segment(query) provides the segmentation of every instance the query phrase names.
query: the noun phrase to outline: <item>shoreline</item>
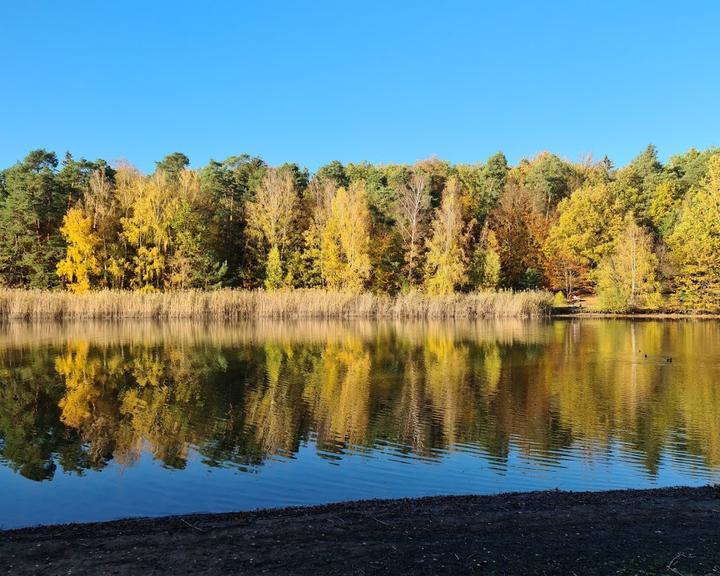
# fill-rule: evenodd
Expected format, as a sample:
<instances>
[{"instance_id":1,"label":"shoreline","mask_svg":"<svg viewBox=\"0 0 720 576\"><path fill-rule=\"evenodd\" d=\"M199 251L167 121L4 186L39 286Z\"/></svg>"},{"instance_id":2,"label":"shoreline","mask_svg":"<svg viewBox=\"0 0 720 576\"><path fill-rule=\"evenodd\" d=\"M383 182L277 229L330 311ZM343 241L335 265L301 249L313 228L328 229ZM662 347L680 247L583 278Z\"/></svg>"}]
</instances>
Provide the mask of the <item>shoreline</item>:
<instances>
[{"instance_id":1,"label":"shoreline","mask_svg":"<svg viewBox=\"0 0 720 576\"><path fill-rule=\"evenodd\" d=\"M553 319L612 319L711 320L720 319L720 313L699 313L671 311L603 312L590 308L552 307L552 293L545 291L491 291L430 296L421 292L392 295L365 292L357 294L316 289L301 289L270 291L228 288L208 291L197 290L153 292L101 290L77 294L61 291L22 289L0 289L0 323L21 322L119 321L124 320L231 322L262 320L381 320L419 321L428 320Z\"/></svg>"},{"instance_id":2,"label":"shoreline","mask_svg":"<svg viewBox=\"0 0 720 576\"><path fill-rule=\"evenodd\" d=\"M538 492L475 496L444 496L415 499L355 501L318 506L260 510L248 512L131 519L97 523L43 526L0 531L0 556L8 574L102 574L125 573L162 574L286 573L291 574L474 574L664 574L709 574L720 569L720 488L704 487L596 492Z\"/></svg>"},{"instance_id":3,"label":"shoreline","mask_svg":"<svg viewBox=\"0 0 720 576\"><path fill-rule=\"evenodd\" d=\"M586 311L573 313L565 312L556 313L552 312L548 316L553 319L572 319L576 318L585 319L631 319L664 320L716 320L720 319L720 314L704 314L669 312L653 312L621 313Z\"/></svg>"}]
</instances>

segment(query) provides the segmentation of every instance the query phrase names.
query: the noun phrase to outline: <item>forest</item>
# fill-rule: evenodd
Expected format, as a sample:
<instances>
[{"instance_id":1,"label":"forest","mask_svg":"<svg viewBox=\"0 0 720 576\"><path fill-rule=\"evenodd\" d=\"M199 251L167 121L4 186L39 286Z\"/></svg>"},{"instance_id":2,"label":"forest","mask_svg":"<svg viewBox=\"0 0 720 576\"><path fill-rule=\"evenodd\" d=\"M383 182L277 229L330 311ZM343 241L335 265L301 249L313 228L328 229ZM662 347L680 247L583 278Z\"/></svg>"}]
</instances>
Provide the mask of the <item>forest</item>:
<instances>
[{"instance_id":1,"label":"forest","mask_svg":"<svg viewBox=\"0 0 720 576\"><path fill-rule=\"evenodd\" d=\"M591 294L600 309L617 312L662 310L720 313L720 149L692 150L662 162L652 144L624 167L615 167L608 157L571 162L547 151L511 166L501 152L478 164L454 164L433 157L410 165L330 162L313 173L293 163L270 167L261 158L241 154L191 170L189 158L178 151L157 162L153 174L144 174L126 162L78 159L67 153L61 163L55 153L40 149L30 152L25 159L0 172L0 286L7 288L66 289L72 292L104 290L172 291L192 289L210 290L223 287L272 291L314 287L346 293L449 295L482 291L547 289L556 293L556 303Z\"/></svg>"}]
</instances>

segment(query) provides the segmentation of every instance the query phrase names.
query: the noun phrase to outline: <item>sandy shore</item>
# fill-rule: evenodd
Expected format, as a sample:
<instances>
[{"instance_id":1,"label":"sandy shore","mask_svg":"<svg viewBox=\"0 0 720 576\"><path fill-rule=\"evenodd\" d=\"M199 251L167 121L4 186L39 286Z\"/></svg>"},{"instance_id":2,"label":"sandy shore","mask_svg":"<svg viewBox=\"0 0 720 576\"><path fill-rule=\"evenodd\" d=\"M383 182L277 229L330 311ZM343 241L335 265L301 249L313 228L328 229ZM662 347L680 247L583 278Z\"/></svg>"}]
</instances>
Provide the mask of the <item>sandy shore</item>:
<instances>
[{"instance_id":1,"label":"sandy shore","mask_svg":"<svg viewBox=\"0 0 720 576\"><path fill-rule=\"evenodd\" d=\"M542 492L491 496L436 497L412 500L359 501L325 506L239 513L125 520L103 523L40 527L0 532L0 572L16 575L35 574L436 574L720 574L720 492L719 488L675 489L589 493Z\"/></svg>"}]
</instances>

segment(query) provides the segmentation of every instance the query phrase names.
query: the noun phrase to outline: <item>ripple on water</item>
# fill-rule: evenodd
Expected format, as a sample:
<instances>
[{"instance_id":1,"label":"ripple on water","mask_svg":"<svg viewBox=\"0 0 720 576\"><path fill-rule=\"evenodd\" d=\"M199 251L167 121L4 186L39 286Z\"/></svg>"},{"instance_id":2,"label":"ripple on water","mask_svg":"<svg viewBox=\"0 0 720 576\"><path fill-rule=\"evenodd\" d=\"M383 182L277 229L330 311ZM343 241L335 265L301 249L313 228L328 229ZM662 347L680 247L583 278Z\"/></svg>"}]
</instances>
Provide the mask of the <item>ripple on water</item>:
<instances>
[{"instance_id":1,"label":"ripple on water","mask_svg":"<svg viewBox=\"0 0 720 576\"><path fill-rule=\"evenodd\" d=\"M456 493L484 493L555 488L592 490L717 482L720 475L720 395L716 377L720 367L720 322L680 323L612 321L524 322L499 321L464 323L300 323L196 326L172 325L77 327L39 329L0 327L0 524L228 510L353 499ZM673 364L657 360L673 355Z\"/></svg>"}]
</instances>

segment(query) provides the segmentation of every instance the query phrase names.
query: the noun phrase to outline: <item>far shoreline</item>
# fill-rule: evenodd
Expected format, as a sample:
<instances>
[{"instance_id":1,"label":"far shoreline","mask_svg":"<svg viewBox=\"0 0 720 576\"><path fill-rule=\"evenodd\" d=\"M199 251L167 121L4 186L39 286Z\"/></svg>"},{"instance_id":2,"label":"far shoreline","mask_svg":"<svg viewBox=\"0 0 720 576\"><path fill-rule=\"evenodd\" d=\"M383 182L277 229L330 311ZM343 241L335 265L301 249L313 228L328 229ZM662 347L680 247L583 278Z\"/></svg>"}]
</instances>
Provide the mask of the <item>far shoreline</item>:
<instances>
[{"instance_id":1,"label":"far shoreline","mask_svg":"<svg viewBox=\"0 0 720 576\"><path fill-rule=\"evenodd\" d=\"M265 320L479 320L506 319L626 319L711 320L720 319L720 313L664 311L604 312L597 309L567 306L554 306L552 293L544 290L522 291L490 291L433 295L417 291L392 295L366 292L358 293L340 292L314 288L270 291L225 288L216 290L141 291L115 290L90 291L78 294L65 291L22 289L0 289L0 322L21 321L187 320L218 321Z\"/></svg>"},{"instance_id":2,"label":"far shoreline","mask_svg":"<svg viewBox=\"0 0 720 576\"><path fill-rule=\"evenodd\" d=\"M720 314L698 313L662 312L613 312L591 311L588 310L575 312L557 312L551 311L549 316L554 319L626 319L671 320L716 320L720 319Z\"/></svg>"}]
</instances>

